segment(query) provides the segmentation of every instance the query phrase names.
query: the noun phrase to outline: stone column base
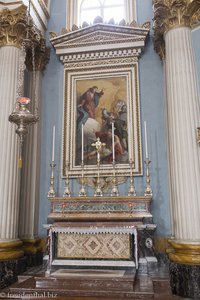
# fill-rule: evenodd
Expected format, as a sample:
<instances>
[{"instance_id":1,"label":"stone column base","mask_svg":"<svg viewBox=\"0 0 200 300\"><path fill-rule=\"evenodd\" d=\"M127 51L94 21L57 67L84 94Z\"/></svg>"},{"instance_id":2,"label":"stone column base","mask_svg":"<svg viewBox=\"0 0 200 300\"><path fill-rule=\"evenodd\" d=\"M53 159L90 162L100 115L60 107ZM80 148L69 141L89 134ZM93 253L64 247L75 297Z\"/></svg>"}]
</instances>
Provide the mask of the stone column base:
<instances>
[{"instance_id":1,"label":"stone column base","mask_svg":"<svg viewBox=\"0 0 200 300\"><path fill-rule=\"evenodd\" d=\"M178 295L182 297L196 299L200 299L200 265L190 265L182 264L171 262L170 265L170 283L172 291L173 294Z\"/></svg>"},{"instance_id":2,"label":"stone column base","mask_svg":"<svg viewBox=\"0 0 200 300\"><path fill-rule=\"evenodd\" d=\"M171 247L168 252L170 261L170 280L172 291L172 293L183 297L195 299L200 299L200 243L198 242L188 243L177 240L168 240Z\"/></svg>"},{"instance_id":3,"label":"stone column base","mask_svg":"<svg viewBox=\"0 0 200 300\"><path fill-rule=\"evenodd\" d=\"M11 260L6 260L0 261L0 290L4 288L17 281L17 276L22 273L26 271L26 265L27 267L26 258L24 257L22 258Z\"/></svg>"},{"instance_id":4,"label":"stone column base","mask_svg":"<svg viewBox=\"0 0 200 300\"><path fill-rule=\"evenodd\" d=\"M43 264L43 255L42 248L40 244L40 241L42 241L38 238L32 238L28 239L23 239L23 246L22 248L24 252L27 259L27 265L30 267L41 265Z\"/></svg>"},{"instance_id":5,"label":"stone column base","mask_svg":"<svg viewBox=\"0 0 200 300\"><path fill-rule=\"evenodd\" d=\"M22 244L22 241L18 240L14 241L2 242L0 242L0 261L3 260L8 260L17 259L24 256L24 252L21 248Z\"/></svg>"}]
</instances>

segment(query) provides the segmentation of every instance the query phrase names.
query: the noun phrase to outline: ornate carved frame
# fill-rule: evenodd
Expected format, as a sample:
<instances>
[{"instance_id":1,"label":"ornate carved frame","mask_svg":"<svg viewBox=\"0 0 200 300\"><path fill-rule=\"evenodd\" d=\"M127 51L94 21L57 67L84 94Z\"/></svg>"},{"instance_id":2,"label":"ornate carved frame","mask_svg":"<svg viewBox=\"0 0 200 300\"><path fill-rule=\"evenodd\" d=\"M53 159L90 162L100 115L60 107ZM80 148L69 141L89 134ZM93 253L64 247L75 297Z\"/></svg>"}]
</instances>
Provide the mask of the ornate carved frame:
<instances>
[{"instance_id":1,"label":"ornate carved frame","mask_svg":"<svg viewBox=\"0 0 200 300\"><path fill-rule=\"evenodd\" d=\"M127 94L127 109L128 113L127 117L128 131L128 141L129 149L128 153L129 159L134 158L135 164L134 173L137 175L142 175L141 143L140 128L140 105L138 91L138 67L136 62L133 66L128 64L121 67L114 67L107 69L107 67L89 69L87 68L82 69L81 72L70 70L65 70L65 100L64 105L63 148L63 165L65 161L70 161L70 175L77 177L80 175L81 165L76 165L76 124L77 115L76 86L77 81L84 81L93 82L89 85L93 87L94 80L109 80L109 78L120 78L125 77ZM117 173L123 175L130 175L128 160L126 163L117 163ZM113 170L112 169L111 164L103 164L101 167L101 172L102 176L112 175ZM85 171L88 176L96 176L94 165L89 165L85 161Z\"/></svg>"}]
</instances>

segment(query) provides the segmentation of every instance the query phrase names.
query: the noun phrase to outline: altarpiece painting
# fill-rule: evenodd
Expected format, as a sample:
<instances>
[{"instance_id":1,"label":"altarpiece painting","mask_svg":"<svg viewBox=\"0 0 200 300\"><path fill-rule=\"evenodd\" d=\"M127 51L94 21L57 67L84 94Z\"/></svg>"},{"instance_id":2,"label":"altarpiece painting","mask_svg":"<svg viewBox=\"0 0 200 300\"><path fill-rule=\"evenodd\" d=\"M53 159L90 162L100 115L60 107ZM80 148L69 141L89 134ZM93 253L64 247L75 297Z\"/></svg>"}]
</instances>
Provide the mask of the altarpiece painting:
<instances>
[{"instance_id":1,"label":"altarpiece painting","mask_svg":"<svg viewBox=\"0 0 200 300\"><path fill-rule=\"evenodd\" d=\"M115 158L117 169L117 174L124 176L129 175L129 164L130 160L134 160L134 175L141 175L142 170L141 149L140 122L140 107L138 91L138 76L137 63L131 67L125 66L117 68L84 70L77 72L68 69L65 74L64 134L63 139L63 167L66 161L70 162L69 174L76 177L80 175L81 167L81 160L84 159L85 173L89 176L95 176L94 172L97 161L95 148L93 145L98 137L106 145L102 148L101 155L101 172L102 176L109 176L112 172L113 148L115 153ZM112 119L114 122L114 148L112 143L112 131L111 127Z\"/></svg>"}]
</instances>

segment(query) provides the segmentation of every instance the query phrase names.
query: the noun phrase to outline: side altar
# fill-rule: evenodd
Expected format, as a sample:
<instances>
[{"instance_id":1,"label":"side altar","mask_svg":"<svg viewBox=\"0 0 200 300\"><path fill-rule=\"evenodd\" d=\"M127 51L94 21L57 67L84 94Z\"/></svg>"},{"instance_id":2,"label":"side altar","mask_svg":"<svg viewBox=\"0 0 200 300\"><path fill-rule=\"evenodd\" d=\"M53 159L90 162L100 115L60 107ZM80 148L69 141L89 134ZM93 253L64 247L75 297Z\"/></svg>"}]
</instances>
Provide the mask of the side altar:
<instances>
[{"instance_id":1,"label":"side altar","mask_svg":"<svg viewBox=\"0 0 200 300\"><path fill-rule=\"evenodd\" d=\"M64 78L64 98L62 156L61 174L65 181L65 189L62 197L57 197L54 186L54 170L56 166L54 159L55 133L55 125L53 129L53 139L50 187L48 194L48 198L51 204L51 211L48 216L49 250L49 265L50 269L58 267L91 267L118 268L131 267L147 273L151 266L157 263L153 248L153 236L156 226L152 220L151 208L152 194L150 183L150 163L147 144L146 121L144 125L146 158L144 162L145 166L146 186L143 196L137 196L134 184L134 176L144 176L143 172L139 88L139 73L138 60L144 50L151 24L147 22L140 26L134 21L129 25L123 21L118 24L106 24L97 16L93 25L85 24L80 28L74 27L72 31L66 32L61 34L51 33L51 42L58 56L63 64ZM123 183L129 184L126 189L126 195L120 196L118 188L121 175L124 179ZM90 182L94 191L93 196L88 196L85 187ZM106 186L111 189L110 196L104 196L108 193ZM72 197L76 192L78 196ZM70 179L74 184L70 185ZM74 190L70 191L72 185Z\"/></svg>"},{"instance_id":2,"label":"side altar","mask_svg":"<svg viewBox=\"0 0 200 300\"><path fill-rule=\"evenodd\" d=\"M153 236L156 226L152 221L152 215L150 211L152 196L130 196L102 197L53 197L49 198L51 205L51 212L48 216L49 223L47 227L49 231L49 260L50 268L55 268L60 266L71 267L132 267L147 272L150 265L155 264L156 260L153 251Z\"/></svg>"}]
</instances>

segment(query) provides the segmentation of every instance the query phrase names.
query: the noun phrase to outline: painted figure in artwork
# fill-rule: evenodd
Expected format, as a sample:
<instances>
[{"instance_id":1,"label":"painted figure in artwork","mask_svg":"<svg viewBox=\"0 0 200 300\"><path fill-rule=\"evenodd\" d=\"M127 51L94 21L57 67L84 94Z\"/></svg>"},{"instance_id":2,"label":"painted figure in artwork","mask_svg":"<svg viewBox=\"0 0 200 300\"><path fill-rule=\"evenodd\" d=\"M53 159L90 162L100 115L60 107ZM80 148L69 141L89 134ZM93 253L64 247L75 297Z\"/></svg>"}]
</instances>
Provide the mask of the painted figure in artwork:
<instances>
[{"instance_id":1,"label":"painted figure in artwork","mask_svg":"<svg viewBox=\"0 0 200 300\"><path fill-rule=\"evenodd\" d=\"M114 77L106 80L98 80L98 84L94 84L89 87L83 88L86 81L78 82L77 105L77 111L76 144L76 164L81 164L82 138L81 140L82 132L82 125L83 123L84 149L84 158L85 164L92 165L96 164L96 152L91 145L96 142L97 138L99 137L102 143L105 143L105 147L101 150L101 164L108 164L112 163L112 150L113 152L112 143L112 137L111 124L113 119L115 128L114 139L115 158L117 163L126 163L128 160L128 143L127 120L127 102L118 96L122 95L127 96L123 89L124 85L122 84L115 84L116 80Z\"/></svg>"},{"instance_id":2,"label":"painted figure in artwork","mask_svg":"<svg viewBox=\"0 0 200 300\"><path fill-rule=\"evenodd\" d=\"M94 86L90 88L80 97L80 101L78 105L79 119L78 117L77 123L78 131L80 128L82 123L85 124L89 118L95 119L95 111L97 106L98 106L100 98L104 93L103 88L99 93L98 91L98 87L96 86Z\"/></svg>"}]
</instances>

